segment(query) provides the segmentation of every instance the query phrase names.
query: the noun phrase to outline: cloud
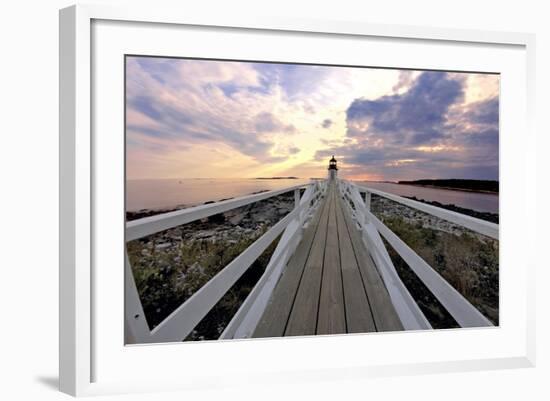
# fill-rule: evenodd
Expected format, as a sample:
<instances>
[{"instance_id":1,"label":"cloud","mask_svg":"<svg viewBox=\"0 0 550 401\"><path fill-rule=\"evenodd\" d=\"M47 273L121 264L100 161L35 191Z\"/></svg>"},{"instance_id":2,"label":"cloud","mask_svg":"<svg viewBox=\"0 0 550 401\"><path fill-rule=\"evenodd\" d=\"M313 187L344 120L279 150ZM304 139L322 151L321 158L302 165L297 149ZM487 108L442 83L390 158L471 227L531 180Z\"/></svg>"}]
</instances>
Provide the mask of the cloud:
<instances>
[{"instance_id":1,"label":"cloud","mask_svg":"<svg viewBox=\"0 0 550 401\"><path fill-rule=\"evenodd\" d=\"M333 123L331 119L327 119L323 120L323 121L321 125L323 128L327 129L331 127Z\"/></svg>"},{"instance_id":2,"label":"cloud","mask_svg":"<svg viewBox=\"0 0 550 401\"><path fill-rule=\"evenodd\" d=\"M374 175L386 179L415 178L439 176L464 178L461 174L498 175L498 75L408 71L285 64L137 57L128 57L126 65L126 120L127 148L136 176L148 175L146 171L154 171L160 178L188 173L181 160L191 157L204 163L201 171L189 173L209 176L244 174L243 171L226 171L230 159L252 176L276 175L288 170L298 177L300 168L310 177L324 174L326 159L334 153L339 160L342 174L351 176Z\"/></svg>"},{"instance_id":3,"label":"cloud","mask_svg":"<svg viewBox=\"0 0 550 401\"><path fill-rule=\"evenodd\" d=\"M388 95L372 100L357 98L349 106L346 112L348 142L335 147L322 149L316 152L315 158L320 161L335 153L343 160L344 172L352 176L366 175L388 179L419 178L475 178L498 179L498 131L499 115L498 96L486 100L464 104L465 76L458 74L451 75L444 72L424 72L417 77L404 93ZM396 86L402 85L405 79L401 75Z\"/></svg>"},{"instance_id":4,"label":"cloud","mask_svg":"<svg viewBox=\"0 0 550 401\"><path fill-rule=\"evenodd\" d=\"M296 133L296 128L291 124L285 124L282 122L270 112L262 112L256 116L255 123L255 128L257 132L264 133Z\"/></svg>"},{"instance_id":5,"label":"cloud","mask_svg":"<svg viewBox=\"0 0 550 401\"><path fill-rule=\"evenodd\" d=\"M253 66L261 77L260 80L265 86L276 85L282 88L286 97L292 100L296 100L304 95L310 94L318 91L319 82L324 80L330 73L332 69L327 67L315 65L285 64L279 63L258 63Z\"/></svg>"},{"instance_id":6,"label":"cloud","mask_svg":"<svg viewBox=\"0 0 550 401\"><path fill-rule=\"evenodd\" d=\"M127 132L129 144L133 147L146 146L152 151L150 144L145 138L156 138L154 150L158 152L168 152L179 143L194 144L209 142L215 147L217 142L227 144L242 153L263 163L268 163L281 160L270 153L274 143L271 133L292 133L297 130L292 124L283 122L270 111L281 95L262 86L262 80L257 70L249 63L218 62L193 60L131 57L127 59Z\"/></svg>"},{"instance_id":7,"label":"cloud","mask_svg":"<svg viewBox=\"0 0 550 401\"><path fill-rule=\"evenodd\" d=\"M460 81L448 78L447 74L443 72L429 72L421 74L410 90L401 95L385 96L376 100L355 99L347 111L347 119L349 130L347 135L366 135L372 138L378 137L394 143L419 144L439 139L444 136L444 132L441 128L444 122L446 112L451 105L462 99L463 95L462 85ZM366 123L369 127L368 131L363 129Z\"/></svg>"},{"instance_id":8,"label":"cloud","mask_svg":"<svg viewBox=\"0 0 550 401\"><path fill-rule=\"evenodd\" d=\"M497 96L495 98L484 101L477 102L472 105L470 105L466 116L466 119L473 123L493 125L494 123L499 121L499 100Z\"/></svg>"},{"instance_id":9,"label":"cloud","mask_svg":"<svg viewBox=\"0 0 550 401\"><path fill-rule=\"evenodd\" d=\"M400 71L398 79L398 82L392 87L392 91L395 92L399 92L400 90L408 88L412 83L413 81L413 71L409 70L403 70L405 71Z\"/></svg>"},{"instance_id":10,"label":"cloud","mask_svg":"<svg viewBox=\"0 0 550 401\"><path fill-rule=\"evenodd\" d=\"M296 154L300 152L300 148L299 148L295 146L290 146L288 149L289 154Z\"/></svg>"}]
</instances>

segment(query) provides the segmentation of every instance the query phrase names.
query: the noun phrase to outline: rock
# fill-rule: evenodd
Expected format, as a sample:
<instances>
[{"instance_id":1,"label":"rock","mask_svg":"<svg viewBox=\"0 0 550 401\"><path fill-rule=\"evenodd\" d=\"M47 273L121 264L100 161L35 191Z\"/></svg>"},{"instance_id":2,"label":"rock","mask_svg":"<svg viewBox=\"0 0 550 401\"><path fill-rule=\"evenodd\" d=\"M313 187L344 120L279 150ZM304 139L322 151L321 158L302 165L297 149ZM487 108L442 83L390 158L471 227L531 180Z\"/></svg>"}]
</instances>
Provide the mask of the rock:
<instances>
[{"instance_id":1,"label":"rock","mask_svg":"<svg viewBox=\"0 0 550 401\"><path fill-rule=\"evenodd\" d=\"M196 239L205 239L214 236L215 232L216 231L211 230L209 231L201 231L195 234L194 237Z\"/></svg>"},{"instance_id":2,"label":"rock","mask_svg":"<svg viewBox=\"0 0 550 401\"><path fill-rule=\"evenodd\" d=\"M244 217L243 214L237 214L229 219L229 222L232 224L237 226L238 228L238 224L242 221Z\"/></svg>"}]
</instances>

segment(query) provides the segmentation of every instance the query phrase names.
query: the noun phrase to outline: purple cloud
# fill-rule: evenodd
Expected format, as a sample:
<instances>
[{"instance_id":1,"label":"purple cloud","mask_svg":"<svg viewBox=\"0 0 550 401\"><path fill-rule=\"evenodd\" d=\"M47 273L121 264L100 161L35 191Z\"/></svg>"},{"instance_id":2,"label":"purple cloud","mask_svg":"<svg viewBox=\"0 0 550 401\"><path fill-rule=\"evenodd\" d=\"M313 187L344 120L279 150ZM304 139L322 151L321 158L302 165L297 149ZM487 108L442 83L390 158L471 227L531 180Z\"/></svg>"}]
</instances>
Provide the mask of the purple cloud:
<instances>
[{"instance_id":1,"label":"purple cloud","mask_svg":"<svg viewBox=\"0 0 550 401\"><path fill-rule=\"evenodd\" d=\"M348 173L353 175L370 174L392 179L411 178L465 178L498 179L498 154L499 116L498 97L464 106L465 76L450 75L444 72L424 72L414 81L406 92L382 97L374 100L356 98L347 109L347 127L346 138L353 142L316 152L316 160L323 160L335 153L342 158Z\"/></svg>"}]
</instances>

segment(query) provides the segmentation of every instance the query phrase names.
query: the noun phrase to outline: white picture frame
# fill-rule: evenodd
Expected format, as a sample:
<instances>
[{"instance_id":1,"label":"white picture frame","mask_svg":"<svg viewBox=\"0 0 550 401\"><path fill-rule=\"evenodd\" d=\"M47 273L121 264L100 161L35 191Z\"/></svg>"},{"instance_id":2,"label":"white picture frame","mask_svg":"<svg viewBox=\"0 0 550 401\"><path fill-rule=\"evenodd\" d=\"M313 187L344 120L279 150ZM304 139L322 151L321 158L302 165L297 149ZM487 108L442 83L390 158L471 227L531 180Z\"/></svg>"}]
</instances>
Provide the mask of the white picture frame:
<instances>
[{"instance_id":1,"label":"white picture frame","mask_svg":"<svg viewBox=\"0 0 550 401\"><path fill-rule=\"evenodd\" d=\"M403 41L434 44L443 51L448 47L509 49L509 56L518 69L508 73L517 90L519 110L502 123L505 133L513 127L524 132L521 143L510 136L503 139L501 146L501 165L507 165L512 149L517 160L514 168L503 168L501 173L503 210L514 210L502 218L502 236L506 244L516 240L515 231L535 232L536 211L527 201L534 197L535 137L533 130L534 92L534 35L529 34L369 24L365 22L298 20L244 16L238 20L188 14L185 9L169 10L154 8L113 8L106 6L79 5L60 10L60 373L60 390L73 395L86 395L174 389L202 389L210 386L245 385L248 380L273 383L291 382L298 372L301 380L337 379L345 376L362 377L416 372L421 373L535 366L534 314L534 261L527 240L519 241L514 249L502 250L501 257L519 266L519 272L508 272L501 288L503 315L501 326L490 331L469 330L422 333L388 334L372 337L361 335L283 340L238 341L183 345L187 356L197 364L197 369L187 372L185 381L174 377L144 379L118 363L134 364L141 359L148 366L174 358L183 348L177 344L123 348L123 339L106 347L105 337L111 332L101 305L97 305L97 290L103 294L101 304L118 302L111 290L99 288L105 276L95 271L101 258L93 242L103 226L100 220L103 212L99 196L106 188L118 193L122 184L101 182L98 160L111 158L105 151L105 145L94 140L94 127L98 125L97 114L92 98L96 89L90 84L100 65L94 57L100 53L107 37L115 46L135 36L120 34L125 30L136 34L152 25L161 27L159 35L166 35L165 29L200 27L210 32L237 32L245 37L260 32L275 35L305 35L319 39L337 37L343 40L383 40L390 43ZM480 348L467 353L420 359L414 353L406 354L407 344L417 347L428 342L475 342L479 340L495 344L484 353ZM381 338L386 346L392 344L392 353L382 353L368 361L342 351L365 346ZM222 362L216 371L201 370L201 355L242 359L238 368L231 373ZM277 355L285 352L305 355L288 366ZM104 20L106 28L94 43L94 24L101 24ZM107 363L120 372L119 376L102 372ZM156 44L154 34L141 42L143 48ZM522 183L524 191L513 191L506 182ZM113 266L123 270L123 262L115 252ZM326 351L325 360L320 362L314 356L321 348ZM109 346L118 347L119 356L111 356ZM269 355L270 363L256 358L262 354ZM510 87L501 93L505 101ZM450 69L451 61L440 66ZM402 358L391 356L401 351ZM118 305L113 312L115 317L119 310ZM481 61L470 60L472 66ZM513 280L515 287L506 285ZM506 319L508 311L513 319Z\"/></svg>"}]
</instances>

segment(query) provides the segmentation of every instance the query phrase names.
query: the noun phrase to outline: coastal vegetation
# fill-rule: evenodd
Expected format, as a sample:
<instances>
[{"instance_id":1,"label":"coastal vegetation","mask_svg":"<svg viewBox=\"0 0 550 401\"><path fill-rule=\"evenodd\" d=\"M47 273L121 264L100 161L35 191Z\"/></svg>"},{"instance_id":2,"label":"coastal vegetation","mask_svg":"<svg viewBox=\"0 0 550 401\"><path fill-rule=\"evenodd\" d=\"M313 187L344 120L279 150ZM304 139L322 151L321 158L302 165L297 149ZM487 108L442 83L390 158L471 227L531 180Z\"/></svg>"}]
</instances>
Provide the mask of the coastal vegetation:
<instances>
[{"instance_id":1,"label":"coastal vegetation","mask_svg":"<svg viewBox=\"0 0 550 401\"><path fill-rule=\"evenodd\" d=\"M214 242L206 240L199 240L186 243L182 242L177 246L167 250L156 250L156 242L146 243L135 241L128 244L128 252L134 275L146 317L151 328L155 327L174 310L189 298L219 272L223 268L255 241L258 236L250 236L228 246L223 242ZM187 340L217 339L261 276L278 242L278 238L262 254L205 317L188 337Z\"/></svg>"},{"instance_id":2,"label":"coastal vegetation","mask_svg":"<svg viewBox=\"0 0 550 401\"><path fill-rule=\"evenodd\" d=\"M395 203L386 199L374 196L372 203L373 212L379 218L396 234L496 326L499 322L499 242L464 228ZM457 323L391 246L386 242L386 247L399 275L415 300L434 328L449 328L458 327Z\"/></svg>"},{"instance_id":3,"label":"coastal vegetation","mask_svg":"<svg viewBox=\"0 0 550 401\"><path fill-rule=\"evenodd\" d=\"M288 193L158 233L151 236L128 242L127 250L134 277L149 326L154 328L197 291L294 207L293 193ZM487 317L496 325L499 321L499 278L498 242L470 231L462 227L378 196L372 195L372 211L380 219ZM278 242L277 238L203 319L185 340L208 340L217 339L263 273ZM399 275L434 328L446 328L459 327L455 321L390 245L385 244ZM153 211L127 212L127 220L153 215L166 211ZM489 214L488 218L498 218L498 214ZM452 209L455 205L440 205ZM466 214L479 212L465 210Z\"/></svg>"},{"instance_id":4,"label":"coastal vegetation","mask_svg":"<svg viewBox=\"0 0 550 401\"><path fill-rule=\"evenodd\" d=\"M140 239L128 242L127 250L135 281L149 326L154 328L197 291L293 208L294 198L292 192L262 201L168 230ZM279 240L277 237L272 243L210 311L185 340L208 340L217 339L222 332L263 273ZM154 211L140 211L139 215L154 215ZM134 214L129 214L126 219L134 218Z\"/></svg>"},{"instance_id":5,"label":"coastal vegetation","mask_svg":"<svg viewBox=\"0 0 550 401\"><path fill-rule=\"evenodd\" d=\"M463 190L468 191L480 192L499 193L499 181L491 180L458 179L419 179L421 180L403 181L398 181L398 184L412 185L434 187L445 189Z\"/></svg>"}]
</instances>

